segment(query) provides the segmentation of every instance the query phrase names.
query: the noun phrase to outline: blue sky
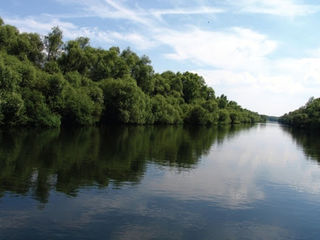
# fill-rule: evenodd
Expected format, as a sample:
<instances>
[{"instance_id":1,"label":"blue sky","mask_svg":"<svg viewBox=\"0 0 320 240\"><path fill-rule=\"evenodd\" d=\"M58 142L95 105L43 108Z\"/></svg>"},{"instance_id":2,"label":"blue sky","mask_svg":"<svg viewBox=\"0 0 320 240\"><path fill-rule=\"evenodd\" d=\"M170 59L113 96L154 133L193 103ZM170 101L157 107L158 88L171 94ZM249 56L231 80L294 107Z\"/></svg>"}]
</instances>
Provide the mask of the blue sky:
<instances>
[{"instance_id":1,"label":"blue sky","mask_svg":"<svg viewBox=\"0 0 320 240\"><path fill-rule=\"evenodd\" d=\"M192 0L185 1L179 0L50 0L44 1L36 0L0 0L0 15L7 24L15 25L23 32L37 32L43 35L47 34L53 26L58 26L63 30L65 41L80 36L90 37L92 46L106 48L117 45L122 49L129 47L140 55L144 54L150 57L155 71L160 72L167 70L196 72L203 76L209 86L213 87L217 95L226 94L228 98L251 110L270 115L281 115L302 106L311 96L319 97L320 81L320 33L319 29L320 15L320 5L319 1L305 0Z\"/></svg>"}]
</instances>

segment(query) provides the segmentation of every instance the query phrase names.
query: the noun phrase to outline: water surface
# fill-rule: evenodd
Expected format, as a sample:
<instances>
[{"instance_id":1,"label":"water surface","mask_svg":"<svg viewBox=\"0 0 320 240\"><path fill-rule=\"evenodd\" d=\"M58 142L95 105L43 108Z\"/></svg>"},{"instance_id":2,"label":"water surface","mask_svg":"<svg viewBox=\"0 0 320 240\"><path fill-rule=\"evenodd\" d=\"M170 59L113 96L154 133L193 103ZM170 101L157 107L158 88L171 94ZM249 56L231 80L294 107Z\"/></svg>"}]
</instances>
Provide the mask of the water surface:
<instances>
[{"instance_id":1,"label":"water surface","mask_svg":"<svg viewBox=\"0 0 320 240\"><path fill-rule=\"evenodd\" d=\"M320 230L318 222L320 214L320 141L318 132L297 131L272 123L251 126L197 127L116 126L97 128L46 130L13 130L0 132L0 239L320 239Z\"/></svg>"}]
</instances>

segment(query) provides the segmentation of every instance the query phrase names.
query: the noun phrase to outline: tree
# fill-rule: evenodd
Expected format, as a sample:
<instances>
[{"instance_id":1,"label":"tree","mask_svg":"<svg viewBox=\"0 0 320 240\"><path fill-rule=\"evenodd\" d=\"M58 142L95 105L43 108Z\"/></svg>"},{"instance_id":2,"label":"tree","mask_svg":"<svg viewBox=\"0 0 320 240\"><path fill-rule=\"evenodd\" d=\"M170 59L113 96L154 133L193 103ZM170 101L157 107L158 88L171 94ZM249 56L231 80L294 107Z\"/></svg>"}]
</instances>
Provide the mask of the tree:
<instances>
[{"instance_id":1,"label":"tree","mask_svg":"<svg viewBox=\"0 0 320 240\"><path fill-rule=\"evenodd\" d=\"M4 91L13 92L18 88L18 86L21 81L21 76L15 71L13 69L2 64L0 64L0 91Z\"/></svg>"},{"instance_id":2,"label":"tree","mask_svg":"<svg viewBox=\"0 0 320 240\"><path fill-rule=\"evenodd\" d=\"M166 98L162 95L158 94L152 98L152 112L154 120L154 123L159 124L171 124L182 123L182 120L179 106L174 106L168 102L167 98Z\"/></svg>"},{"instance_id":3,"label":"tree","mask_svg":"<svg viewBox=\"0 0 320 240\"><path fill-rule=\"evenodd\" d=\"M154 81L153 77L154 73L153 67L150 65L151 63L150 59L146 56L143 56L140 58L133 52L128 48L122 52L121 56L125 61L129 67L129 70L132 77L136 81L138 86L146 93L149 94L153 92L154 88Z\"/></svg>"},{"instance_id":4,"label":"tree","mask_svg":"<svg viewBox=\"0 0 320 240\"><path fill-rule=\"evenodd\" d=\"M179 75L181 78L183 86L183 97L186 103L191 103L195 100L201 97L201 90L203 87L205 83L203 78L196 74L188 72L186 72L181 75L180 73Z\"/></svg>"},{"instance_id":5,"label":"tree","mask_svg":"<svg viewBox=\"0 0 320 240\"><path fill-rule=\"evenodd\" d=\"M280 118L280 122L296 127L301 128L319 128L320 126L320 98L316 99L313 97L311 97L304 106L294 111L284 115Z\"/></svg>"},{"instance_id":6,"label":"tree","mask_svg":"<svg viewBox=\"0 0 320 240\"><path fill-rule=\"evenodd\" d=\"M105 108L104 117L105 121L117 122L128 123L143 124L147 122L148 116L150 112L151 105L148 98L136 84L132 79L118 79L116 80L112 79L108 79L101 82L100 86L103 90L105 102Z\"/></svg>"},{"instance_id":7,"label":"tree","mask_svg":"<svg viewBox=\"0 0 320 240\"><path fill-rule=\"evenodd\" d=\"M11 54L15 54L17 45L17 40L19 33L18 29L16 27L8 25L3 25L5 26L0 26L0 50L2 49L6 51L7 53Z\"/></svg>"},{"instance_id":8,"label":"tree","mask_svg":"<svg viewBox=\"0 0 320 240\"><path fill-rule=\"evenodd\" d=\"M227 97L226 96L222 94L218 99L218 105L220 109L226 108L226 107L228 103Z\"/></svg>"},{"instance_id":9,"label":"tree","mask_svg":"<svg viewBox=\"0 0 320 240\"><path fill-rule=\"evenodd\" d=\"M90 39L86 37L80 37L75 40L79 45L81 49L84 49L89 46Z\"/></svg>"},{"instance_id":10,"label":"tree","mask_svg":"<svg viewBox=\"0 0 320 240\"><path fill-rule=\"evenodd\" d=\"M61 123L61 118L60 114L52 113L49 107L46 103L46 99L45 98L40 91L34 90L25 89L23 92L23 96L25 104L27 119L29 125L41 127L59 127Z\"/></svg>"},{"instance_id":11,"label":"tree","mask_svg":"<svg viewBox=\"0 0 320 240\"><path fill-rule=\"evenodd\" d=\"M17 55L21 57L26 57L32 62L38 65L42 63L44 56L43 52L44 48L44 45L39 35L35 33L23 33L18 36L17 40L17 44L15 50L15 55Z\"/></svg>"},{"instance_id":12,"label":"tree","mask_svg":"<svg viewBox=\"0 0 320 240\"><path fill-rule=\"evenodd\" d=\"M229 113L226 109L220 109L219 112L219 122L223 124L227 124L231 122L231 121Z\"/></svg>"},{"instance_id":13,"label":"tree","mask_svg":"<svg viewBox=\"0 0 320 240\"><path fill-rule=\"evenodd\" d=\"M56 60L60 55L61 53L61 49L63 45L63 41L62 40L63 36L62 32L59 28L58 26L54 27L53 27L51 32L46 36L45 36L44 40L45 48L47 52L47 59L48 61L52 60Z\"/></svg>"},{"instance_id":14,"label":"tree","mask_svg":"<svg viewBox=\"0 0 320 240\"><path fill-rule=\"evenodd\" d=\"M210 123L210 116L208 112L202 107L198 105L193 105L195 106L192 106L185 121L188 123L192 124L203 125Z\"/></svg>"},{"instance_id":15,"label":"tree","mask_svg":"<svg viewBox=\"0 0 320 240\"><path fill-rule=\"evenodd\" d=\"M20 94L13 92L2 92L4 93L0 93L0 104L1 114L3 114L3 120L2 120L5 125L16 126L22 125L24 124L26 119L24 114L25 112L25 107L24 102Z\"/></svg>"}]
</instances>

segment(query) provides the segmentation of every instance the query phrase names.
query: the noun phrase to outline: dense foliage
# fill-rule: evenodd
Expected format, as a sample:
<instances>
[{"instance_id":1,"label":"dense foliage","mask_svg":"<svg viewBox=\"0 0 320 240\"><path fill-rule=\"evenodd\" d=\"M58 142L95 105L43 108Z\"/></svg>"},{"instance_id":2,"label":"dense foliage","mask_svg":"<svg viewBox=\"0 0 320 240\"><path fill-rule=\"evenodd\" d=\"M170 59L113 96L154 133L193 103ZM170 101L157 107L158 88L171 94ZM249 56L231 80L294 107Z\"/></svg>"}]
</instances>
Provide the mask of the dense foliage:
<instances>
[{"instance_id":1,"label":"dense foliage","mask_svg":"<svg viewBox=\"0 0 320 240\"><path fill-rule=\"evenodd\" d=\"M191 72L175 73L169 71L162 73L155 73L148 57L144 56L140 57L129 49L121 50L115 46L107 50L90 47L88 38L82 37L64 43L62 31L56 26L48 35L42 38L37 33L21 33L13 26L5 25L1 19L0 24L0 126L25 126L57 127L63 124L92 125L97 123L116 122L136 124L177 124L181 123L202 124L224 124L249 123L264 120L260 115L242 108L234 101L229 101L225 95L216 98L214 90L206 85L204 79L200 76Z\"/></svg>"},{"instance_id":2,"label":"dense foliage","mask_svg":"<svg viewBox=\"0 0 320 240\"><path fill-rule=\"evenodd\" d=\"M280 119L281 122L295 127L312 128L320 128L320 98L316 99L315 100L312 96L309 100L304 106L294 111L287 114L283 115Z\"/></svg>"}]
</instances>

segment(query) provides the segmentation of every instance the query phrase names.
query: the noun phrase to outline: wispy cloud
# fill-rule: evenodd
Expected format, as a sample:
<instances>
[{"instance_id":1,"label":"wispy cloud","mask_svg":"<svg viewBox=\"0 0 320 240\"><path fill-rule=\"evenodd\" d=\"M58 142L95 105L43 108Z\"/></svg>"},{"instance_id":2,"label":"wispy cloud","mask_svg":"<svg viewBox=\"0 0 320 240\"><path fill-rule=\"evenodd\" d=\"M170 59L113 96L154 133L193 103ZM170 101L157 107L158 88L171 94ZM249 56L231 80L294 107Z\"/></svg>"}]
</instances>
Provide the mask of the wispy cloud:
<instances>
[{"instance_id":1,"label":"wispy cloud","mask_svg":"<svg viewBox=\"0 0 320 240\"><path fill-rule=\"evenodd\" d=\"M117 11L118 15L119 16L124 18L127 19L146 25L150 25L150 23L148 19L140 16L142 15L140 14L134 10L131 10L118 2L111 0L105 0L106 3Z\"/></svg>"},{"instance_id":2,"label":"wispy cloud","mask_svg":"<svg viewBox=\"0 0 320 240\"><path fill-rule=\"evenodd\" d=\"M190 8L188 9L184 8L166 9L151 10L150 12L155 16L158 18L161 18L162 16L169 15L197 15L212 14L216 14L225 12L226 11L220 8L216 8L203 6L204 7Z\"/></svg>"},{"instance_id":3,"label":"wispy cloud","mask_svg":"<svg viewBox=\"0 0 320 240\"><path fill-rule=\"evenodd\" d=\"M71 0L67 0L63 1L59 0L56 0L58 3L80 7L82 13L84 13L83 17L95 17L105 19L112 19L127 20L132 21L139 24L148 25L150 24L148 20L145 16L145 11L141 11L138 9L131 9L122 4L121 1L105 0L77 0L79 1ZM71 17L75 16L75 14L72 14Z\"/></svg>"},{"instance_id":4,"label":"wispy cloud","mask_svg":"<svg viewBox=\"0 0 320 240\"><path fill-rule=\"evenodd\" d=\"M18 27L20 31L25 32L36 32L41 34L45 34L46 33L54 26L59 26L63 28L64 30L71 29L75 30L78 27L72 23L68 22L64 22L58 19L54 18L49 21L41 21L40 19L36 19L32 17L21 18L15 17L16 18L5 17L5 22L8 24L14 25L14 26Z\"/></svg>"},{"instance_id":5,"label":"wispy cloud","mask_svg":"<svg viewBox=\"0 0 320 240\"><path fill-rule=\"evenodd\" d=\"M280 0L282 1L276 0L241 0L239 1L230 1L234 5L238 6L240 8L240 12L248 13L252 13L267 14L288 17L304 16L316 13L316 12L320 11L320 5L313 5L301 3L297 1L293 0Z\"/></svg>"},{"instance_id":6,"label":"wispy cloud","mask_svg":"<svg viewBox=\"0 0 320 240\"><path fill-rule=\"evenodd\" d=\"M193 8L182 8L156 9L144 9L136 7L130 8L123 4L119 1L109 0L90 0L86 1L82 0L77 1L73 0L67 0L62 2L61 0L57 0L57 1L65 4L69 3L83 6L87 16L94 16L103 18L122 19L126 19L138 23L149 26L153 26L155 24L154 21L161 19L162 16L169 15L189 15L212 14L218 14L226 11L223 9L204 5L200 5Z\"/></svg>"},{"instance_id":7,"label":"wispy cloud","mask_svg":"<svg viewBox=\"0 0 320 240\"><path fill-rule=\"evenodd\" d=\"M135 32L130 32L122 33L114 31L103 31L97 28L80 27L70 22L64 21L54 18L44 19L40 20L33 17L28 17L26 18L5 18L5 22L12 25L17 26L21 32L36 32L42 35L46 35L50 31L53 26L58 26L63 32L64 38L69 39L74 39L81 36L85 36L90 38L93 41L100 44L116 44L120 41L126 42L126 43L134 46L142 50L151 48L157 45L155 41Z\"/></svg>"}]
</instances>

